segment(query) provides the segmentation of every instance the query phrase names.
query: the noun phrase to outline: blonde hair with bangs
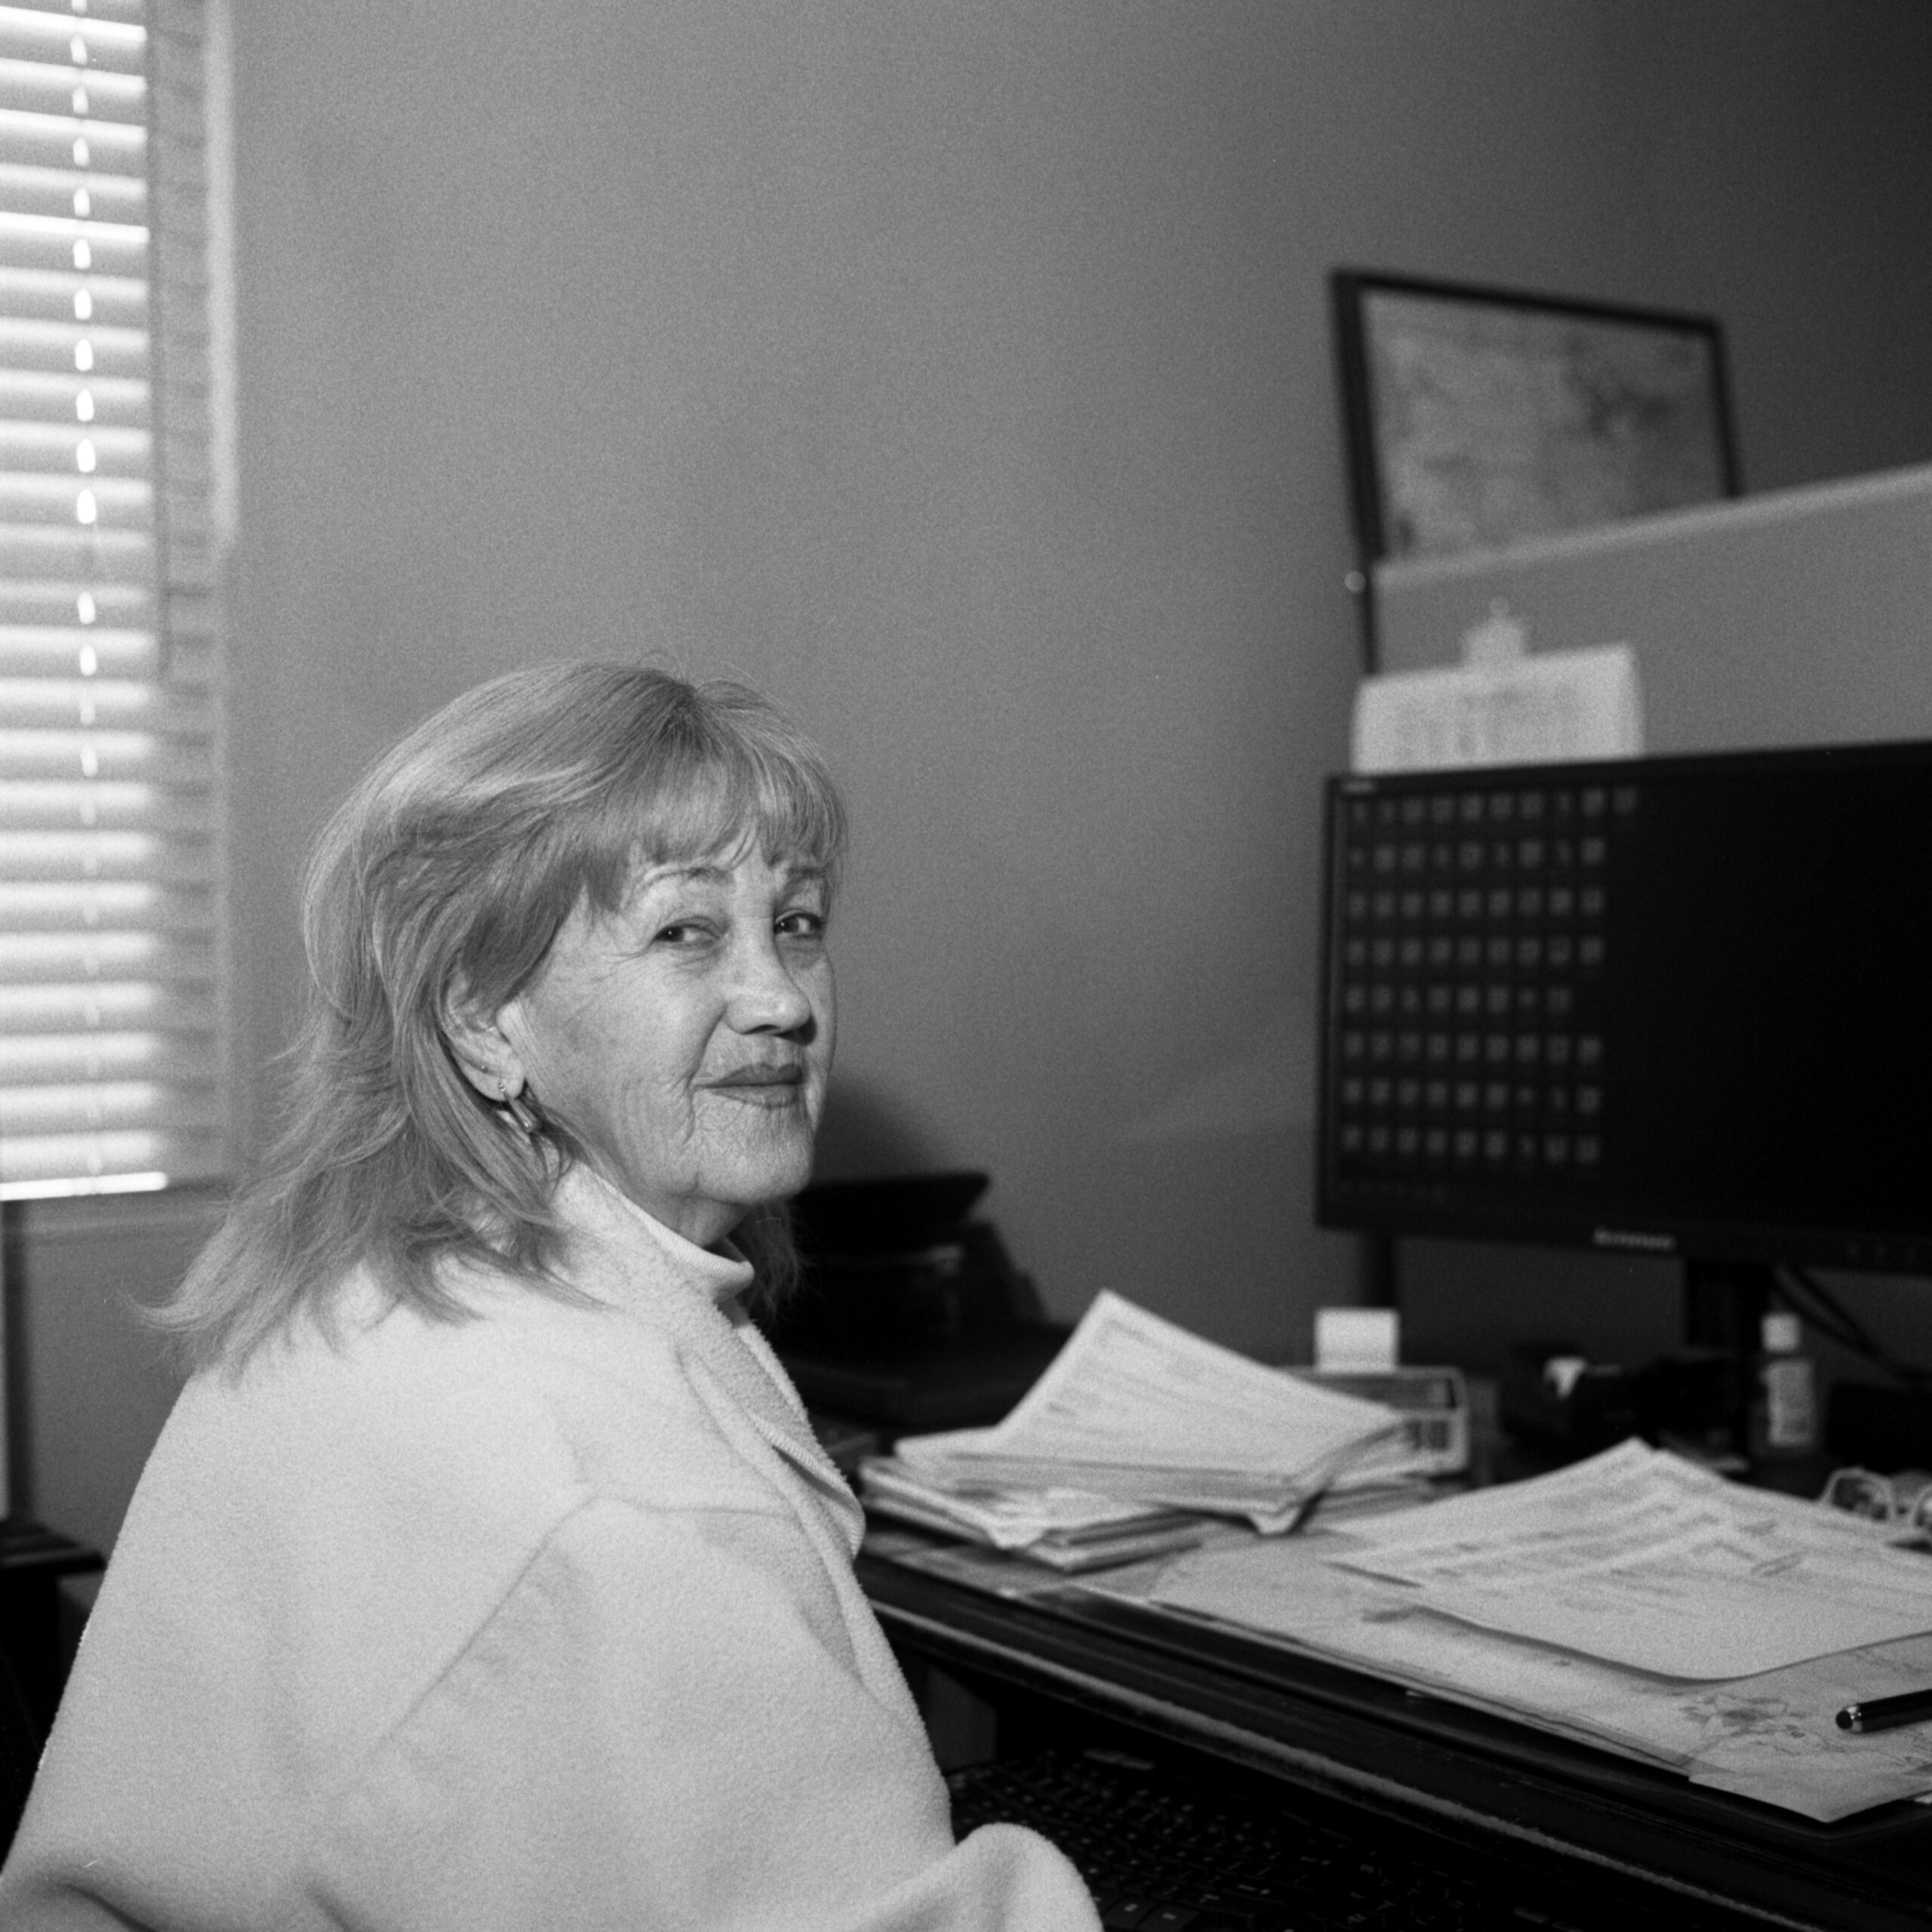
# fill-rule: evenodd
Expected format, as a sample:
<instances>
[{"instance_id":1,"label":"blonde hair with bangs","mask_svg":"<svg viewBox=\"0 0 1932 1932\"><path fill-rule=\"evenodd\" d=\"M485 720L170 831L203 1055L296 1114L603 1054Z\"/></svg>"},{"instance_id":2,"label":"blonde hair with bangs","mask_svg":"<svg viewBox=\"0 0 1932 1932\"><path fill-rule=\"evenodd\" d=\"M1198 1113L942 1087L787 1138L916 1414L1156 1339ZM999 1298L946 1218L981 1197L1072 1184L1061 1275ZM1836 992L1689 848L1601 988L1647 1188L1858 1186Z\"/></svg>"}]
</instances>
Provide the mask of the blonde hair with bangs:
<instances>
[{"instance_id":1,"label":"blonde hair with bangs","mask_svg":"<svg viewBox=\"0 0 1932 1932\"><path fill-rule=\"evenodd\" d=\"M755 691L732 681L691 682L652 666L574 662L512 672L468 692L433 715L374 765L346 796L316 841L306 874L302 918L311 980L308 1018L291 1054L285 1128L260 1171L156 1321L177 1336L192 1365L238 1365L304 1312L323 1318L352 1270L367 1266L392 1297L446 1319L469 1312L438 1275L445 1258L460 1257L519 1275L545 1292L572 1294L552 1272L561 1236L549 1204L557 1180L578 1152L555 1128L528 1140L511 1133L458 1069L445 1033L454 1003L497 1009L534 980L562 924L580 904L615 912L640 865L697 863L754 844L769 861L808 863L835 884L847 837L843 805L818 751ZM783 1203L743 1222L734 1237L757 1268L757 1293L769 1301L788 1287L797 1270Z\"/></svg>"}]
</instances>

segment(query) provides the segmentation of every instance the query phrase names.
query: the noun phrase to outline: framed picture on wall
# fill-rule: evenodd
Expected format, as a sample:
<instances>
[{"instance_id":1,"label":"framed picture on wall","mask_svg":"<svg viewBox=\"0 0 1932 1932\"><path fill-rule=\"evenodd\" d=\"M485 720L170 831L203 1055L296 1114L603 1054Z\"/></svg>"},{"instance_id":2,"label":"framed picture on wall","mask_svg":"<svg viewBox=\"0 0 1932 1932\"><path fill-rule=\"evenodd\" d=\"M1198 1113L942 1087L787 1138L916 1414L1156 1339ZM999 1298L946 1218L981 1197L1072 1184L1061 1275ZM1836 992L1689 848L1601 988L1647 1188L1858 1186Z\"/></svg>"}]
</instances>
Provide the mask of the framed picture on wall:
<instances>
[{"instance_id":1,"label":"framed picture on wall","mask_svg":"<svg viewBox=\"0 0 1932 1932\"><path fill-rule=\"evenodd\" d=\"M1364 577L1374 562L1497 547L1739 494L1721 327L1714 318L1344 269L1331 278L1356 528Z\"/></svg>"}]
</instances>

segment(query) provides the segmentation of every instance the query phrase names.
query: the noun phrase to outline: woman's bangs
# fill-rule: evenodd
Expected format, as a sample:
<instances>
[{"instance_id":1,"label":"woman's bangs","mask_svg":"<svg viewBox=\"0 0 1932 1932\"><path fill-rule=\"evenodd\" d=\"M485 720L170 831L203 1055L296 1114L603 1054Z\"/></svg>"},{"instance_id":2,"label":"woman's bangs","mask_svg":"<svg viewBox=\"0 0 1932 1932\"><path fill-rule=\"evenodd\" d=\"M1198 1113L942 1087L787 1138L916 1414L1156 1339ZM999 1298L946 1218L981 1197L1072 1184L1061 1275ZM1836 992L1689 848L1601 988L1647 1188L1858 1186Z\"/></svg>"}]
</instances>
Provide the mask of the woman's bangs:
<instances>
[{"instance_id":1,"label":"woman's bangs","mask_svg":"<svg viewBox=\"0 0 1932 1932\"><path fill-rule=\"evenodd\" d=\"M770 863L802 861L835 877L845 840L842 808L826 776L801 760L728 740L717 746L684 746L653 761L641 783L607 826L608 855L621 863L589 883L594 899L613 902L635 866L692 866L756 851ZM598 890L608 878L609 892Z\"/></svg>"}]
</instances>

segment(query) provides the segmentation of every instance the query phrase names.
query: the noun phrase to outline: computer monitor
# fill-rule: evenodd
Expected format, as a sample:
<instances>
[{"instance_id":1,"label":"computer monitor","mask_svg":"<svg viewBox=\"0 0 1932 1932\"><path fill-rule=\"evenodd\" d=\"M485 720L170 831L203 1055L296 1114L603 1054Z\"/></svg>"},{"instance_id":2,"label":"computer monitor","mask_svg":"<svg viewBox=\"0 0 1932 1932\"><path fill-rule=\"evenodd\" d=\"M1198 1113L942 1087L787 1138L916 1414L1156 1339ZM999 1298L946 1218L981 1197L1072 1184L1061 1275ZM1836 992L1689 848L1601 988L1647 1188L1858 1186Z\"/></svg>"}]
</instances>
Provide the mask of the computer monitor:
<instances>
[{"instance_id":1,"label":"computer monitor","mask_svg":"<svg viewBox=\"0 0 1932 1932\"><path fill-rule=\"evenodd\" d=\"M1329 781L1317 1216L1331 1227L1684 1257L1701 1264L1800 1264L1932 1274L1932 743L1341 777Z\"/></svg>"}]
</instances>

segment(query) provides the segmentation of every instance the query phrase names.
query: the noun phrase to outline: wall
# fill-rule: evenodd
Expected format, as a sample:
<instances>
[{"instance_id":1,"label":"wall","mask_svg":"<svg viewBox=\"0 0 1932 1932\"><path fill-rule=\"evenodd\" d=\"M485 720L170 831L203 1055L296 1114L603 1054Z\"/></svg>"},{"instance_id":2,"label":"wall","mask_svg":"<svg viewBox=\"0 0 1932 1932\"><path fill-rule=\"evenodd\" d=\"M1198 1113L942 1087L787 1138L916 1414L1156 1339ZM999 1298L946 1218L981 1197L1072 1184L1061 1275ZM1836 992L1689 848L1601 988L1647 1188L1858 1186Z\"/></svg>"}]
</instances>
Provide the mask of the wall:
<instances>
[{"instance_id":1,"label":"wall","mask_svg":"<svg viewBox=\"0 0 1932 1932\"><path fill-rule=\"evenodd\" d=\"M1356 648L1324 275L1349 263L1717 312L1730 325L1746 479L1789 482L1932 455L1932 387L1908 360L1932 291L1932 178L1915 109L1932 81L1932 29L1914 0L1069 0L941 6L846 0L633 0L558 11L529 0L346 0L331 8L240 5L234 20L242 537L232 587L242 1063L258 1069L285 1035L300 980L290 909L302 845L356 768L411 721L491 672L543 657L652 652L762 684L823 740L851 789L860 841L838 928L843 1044L826 1171L983 1164L1008 1241L1064 1315L1106 1283L1230 1342L1273 1355L1304 1349L1311 1307L1356 1292L1355 1244L1309 1225L1309 1118L1318 777L1340 761ZM257 1073L246 1097L258 1130L270 1089Z\"/></svg>"}]
</instances>

